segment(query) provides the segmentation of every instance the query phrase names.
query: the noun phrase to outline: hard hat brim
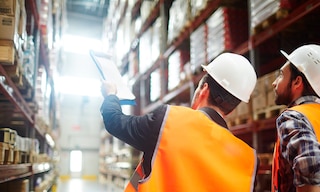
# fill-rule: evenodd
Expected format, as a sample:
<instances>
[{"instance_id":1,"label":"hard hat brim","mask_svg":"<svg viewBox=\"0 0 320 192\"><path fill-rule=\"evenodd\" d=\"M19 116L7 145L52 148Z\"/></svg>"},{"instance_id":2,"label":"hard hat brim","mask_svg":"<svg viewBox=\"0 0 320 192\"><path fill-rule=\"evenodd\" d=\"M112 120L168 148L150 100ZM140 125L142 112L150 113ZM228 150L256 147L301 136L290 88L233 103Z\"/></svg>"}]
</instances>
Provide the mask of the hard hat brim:
<instances>
[{"instance_id":1,"label":"hard hat brim","mask_svg":"<svg viewBox=\"0 0 320 192\"><path fill-rule=\"evenodd\" d=\"M289 58L289 56L285 51L281 50L280 49L281 54L285 56L287 60L289 60L291 62Z\"/></svg>"}]
</instances>

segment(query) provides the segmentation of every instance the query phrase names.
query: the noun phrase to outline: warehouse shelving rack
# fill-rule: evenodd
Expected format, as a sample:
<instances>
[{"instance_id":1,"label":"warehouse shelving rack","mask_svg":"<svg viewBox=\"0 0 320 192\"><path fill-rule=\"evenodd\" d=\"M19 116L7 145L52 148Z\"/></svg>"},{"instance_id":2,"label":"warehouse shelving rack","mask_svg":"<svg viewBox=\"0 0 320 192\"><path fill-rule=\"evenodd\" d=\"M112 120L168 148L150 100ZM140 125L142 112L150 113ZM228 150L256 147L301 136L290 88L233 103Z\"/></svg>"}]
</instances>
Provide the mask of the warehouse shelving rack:
<instances>
[{"instance_id":1,"label":"warehouse shelving rack","mask_svg":"<svg viewBox=\"0 0 320 192\"><path fill-rule=\"evenodd\" d=\"M5 81L0 82L0 88L1 104L0 115L5 117L7 116L11 118L5 119L1 118L0 125L3 127L9 127L17 132L17 134L25 137L39 140L39 149L41 153L47 155L43 159L34 161L32 155L28 154L27 160L16 164L0 164L0 190L6 190L9 185L14 185L16 190L20 189L26 191L38 191L40 190L51 191L54 184L57 174L55 164L53 157L56 149L47 140L48 135L52 137L50 132L47 128L41 127L37 124L35 116L37 109L37 104L34 103L32 99L23 97L23 94L16 83L11 78L3 65L0 65L0 75L4 77ZM48 76L48 83L53 84L52 79L50 76L50 62L48 49L44 39L45 31L40 25L40 16L38 11L39 1L31 0L25 0L27 20L26 28L27 34L35 37L34 44L38 43L39 47L36 54L37 59L35 63L37 67L41 65L46 69ZM55 108L55 100L51 99L52 107L50 110L51 115L57 112ZM10 120L18 121L20 124L12 123ZM49 178L46 177L47 174L56 175ZM32 90L34 96L35 88L28 87ZM39 183L39 178L42 183Z\"/></svg>"}]
</instances>

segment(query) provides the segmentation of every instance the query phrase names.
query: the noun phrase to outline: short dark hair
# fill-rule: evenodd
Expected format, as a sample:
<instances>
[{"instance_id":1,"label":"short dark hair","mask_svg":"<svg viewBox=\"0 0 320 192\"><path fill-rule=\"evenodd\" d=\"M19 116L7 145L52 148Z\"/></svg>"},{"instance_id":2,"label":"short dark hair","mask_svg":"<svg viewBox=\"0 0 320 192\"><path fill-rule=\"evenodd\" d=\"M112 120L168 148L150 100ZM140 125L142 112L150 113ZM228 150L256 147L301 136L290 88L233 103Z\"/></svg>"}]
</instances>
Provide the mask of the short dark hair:
<instances>
[{"instance_id":1,"label":"short dark hair","mask_svg":"<svg viewBox=\"0 0 320 192\"><path fill-rule=\"evenodd\" d=\"M303 82L304 88L303 92L302 93L303 96L311 95L316 96L317 96L317 95L311 86L304 74L294 65L290 62L290 69L291 73L290 82L291 82L297 78L299 76L301 76Z\"/></svg>"},{"instance_id":2,"label":"short dark hair","mask_svg":"<svg viewBox=\"0 0 320 192\"><path fill-rule=\"evenodd\" d=\"M208 74L205 74L203 78L202 83L200 86L202 88L204 83L207 83L209 87L210 92L210 96L208 99L208 103L212 105L216 106L226 115L233 111L238 105L241 101L241 100L234 96L229 92L226 90L218 83Z\"/></svg>"}]
</instances>

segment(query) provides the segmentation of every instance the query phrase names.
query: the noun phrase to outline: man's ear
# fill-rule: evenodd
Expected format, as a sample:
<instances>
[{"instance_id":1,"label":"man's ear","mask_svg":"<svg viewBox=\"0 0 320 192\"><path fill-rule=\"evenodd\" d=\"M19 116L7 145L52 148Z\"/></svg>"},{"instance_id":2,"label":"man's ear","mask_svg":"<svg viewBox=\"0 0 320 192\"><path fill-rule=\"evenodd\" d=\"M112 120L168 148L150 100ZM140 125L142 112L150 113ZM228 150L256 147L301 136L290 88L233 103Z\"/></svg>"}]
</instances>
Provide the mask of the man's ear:
<instances>
[{"instance_id":1,"label":"man's ear","mask_svg":"<svg viewBox=\"0 0 320 192\"><path fill-rule=\"evenodd\" d=\"M292 85L294 89L299 89L303 88L303 84L304 86L303 81L303 80L301 76L297 76L292 82Z\"/></svg>"},{"instance_id":2,"label":"man's ear","mask_svg":"<svg viewBox=\"0 0 320 192\"><path fill-rule=\"evenodd\" d=\"M209 93L209 88L208 83L204 83L202 86L201 90L200 91L200 95L208 95Z\"/></svg>"}]
</instances>

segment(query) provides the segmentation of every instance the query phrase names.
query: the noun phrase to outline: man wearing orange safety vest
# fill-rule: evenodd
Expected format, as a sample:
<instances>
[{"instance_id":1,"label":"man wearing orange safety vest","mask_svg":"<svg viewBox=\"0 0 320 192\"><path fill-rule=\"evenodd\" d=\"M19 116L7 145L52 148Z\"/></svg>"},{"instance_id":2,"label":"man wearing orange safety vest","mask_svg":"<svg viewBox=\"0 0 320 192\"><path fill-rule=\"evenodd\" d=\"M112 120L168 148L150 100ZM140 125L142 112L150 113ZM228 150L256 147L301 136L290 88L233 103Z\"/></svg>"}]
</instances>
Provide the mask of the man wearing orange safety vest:
<instances>
[{"instance_id":1,"label":"man wearing orange safety vest","mask_svg":"<svg viewBox=\"0 0 320 192\"><path fill-rule=\"evenodd\" d=\"M213 191L224 192L244 192L253 191L258 162L255 150L233 135L228 129L223 117L231 112L241 101L248 102L257 80L255 70L247 59L240 55L232 53L223 53L213 60L209 65L203 66L207 73L202 77L194 94L191 104L191 108L180 106L162 105L150 113L141 116L123 115L119 101L115 95L117 90L114 84L103 82L101 88L104 99L101 110L106 130L114 136L143 152L143 157L126 188L125 191L130 192L138 191L143 192L209 192Z\"/></svg>"},{"instance_id":2,"label":"man wearing orange safety vest","mask_svg":"<svg viewBox=\"0 0 320 192\"><path fill-rule=\"evenodd\" d=\"M282 51L280 52L289 60L280 68L280 74L273 83L275 94L275 103L278 105L287 105L288 107L277 119L276 123L278 136L275 146L272 173L272 191L285 192L320 192L320 117L320 45L309 44L300 47L295 50L289 55Z\"/></svg>"}]
</instances>

